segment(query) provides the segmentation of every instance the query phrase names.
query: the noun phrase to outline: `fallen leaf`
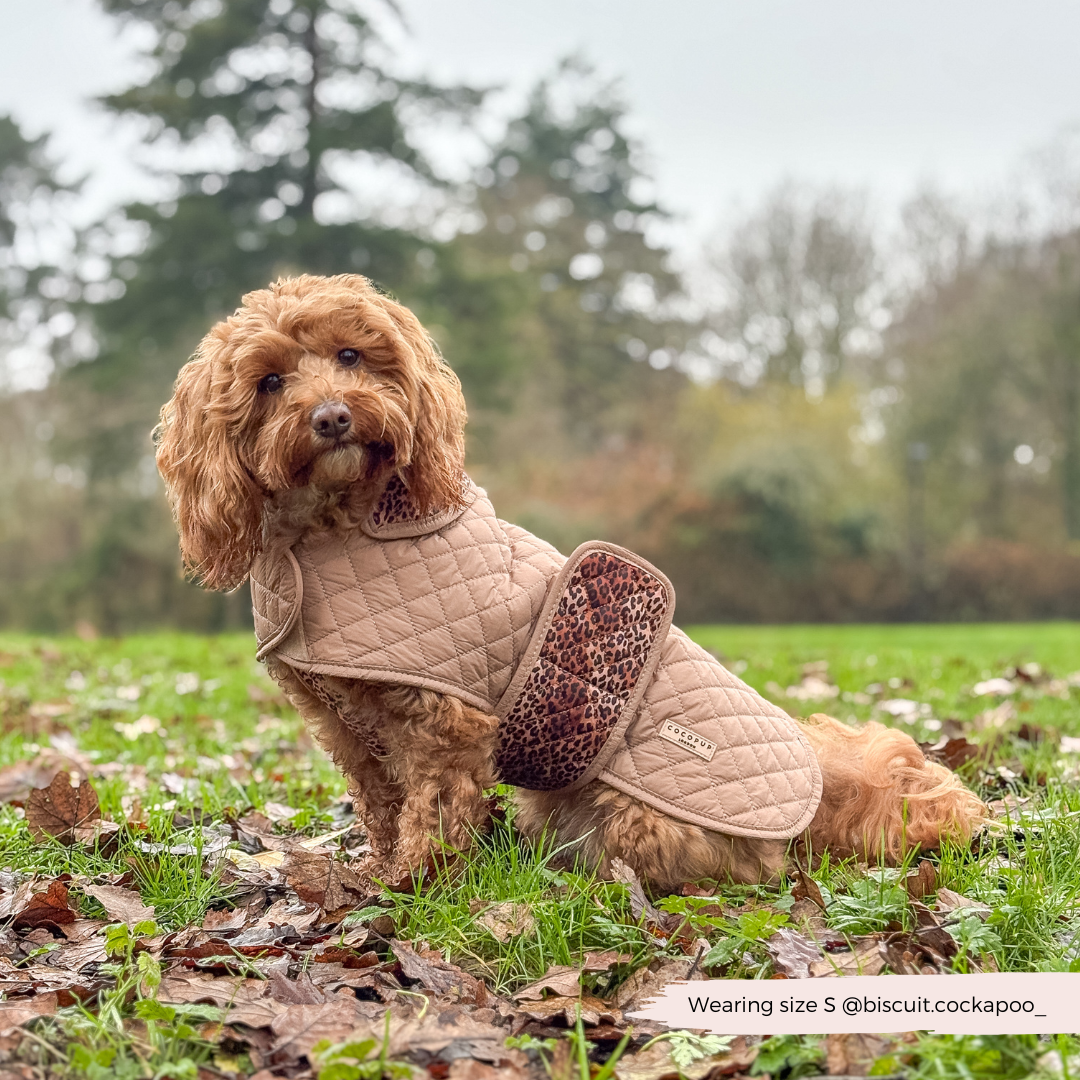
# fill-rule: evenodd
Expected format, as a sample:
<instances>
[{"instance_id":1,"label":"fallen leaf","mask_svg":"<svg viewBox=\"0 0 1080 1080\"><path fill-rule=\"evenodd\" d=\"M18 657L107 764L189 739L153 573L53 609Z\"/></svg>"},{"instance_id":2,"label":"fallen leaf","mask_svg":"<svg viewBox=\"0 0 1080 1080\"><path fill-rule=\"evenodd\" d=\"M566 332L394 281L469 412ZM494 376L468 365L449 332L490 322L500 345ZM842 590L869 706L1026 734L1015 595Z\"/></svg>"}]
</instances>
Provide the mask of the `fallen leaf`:
<instances>
[{"instance_id":1,"label":"fallen leaf","mask_svg":"<svg viewBox=\"0 0 1080 1080\"><path fill-rule=\"evenodd\" d=\"M823 959L824 954L818 945L792 927L784 926L766 940L766 946L773 959L777 972L791 978L808 978L810 974L810 965Z\"/></svg>"},{"instance_id":2,"label":"fallen leaf","mask_svg":"<svg viewBox=\"0 0 1080 1080\"><path fill-rule=\"evenodd\" d=\"M77 842L77 833L92 829L93 823L100 819L101 815L97 794L89 783L84 782L72 788L70 774L65 771L59 771L48 787L31 792L26 805L26 823L33 839L41 841L53 836L65 845Z\"/></svg>"},{"instance_id":3,"label":"fallen leaf","mask_svg":"<svg viewBox=\"0 0 1080 1080\"><path fill-rule=\"evenodd\" d=\"M353 1031L362 1017L363 1010L357 1007L361 1004L354 998L346 999L340 998L332 1002L317 1004L300 1004L288 1006L271 1021L270 1028L275 1037L273 1051L294 1059L307 1056L314 1045L326 1038L332 1043L341 1041Z\"/></svg>"},{"instance_id":4,"label":"fallen leaf","mask_svg":"<svg viewBox=\"0 0 1080 1080\"><path fill-rule=\"evenodd\" d=\"M692 958L683 958L677 960L655 961L648 967L641 968L634 972L618 987L613 998L614 1003L625 1013L636 1011L646 1000L659 996L664 986L672 982L685 980L700 981L707 978ZM643 1030L639 1021L637 1028Z\"/></svg>"},{"instance_id":5,"label":"fallen leaf","mask_svg":"<svg viewBox=\"0 0 1080 1080\"><path fill-rule=\"evenodd\" d=\"M594 952L583 955L581 966L565 965L551 965L542 978L518 990L513 996L515 1000L541 1000L544 996L544 991L549 990L559 996L573 996L580 993L580 977L583 972L597 973L606 971L615 965L628 963L632 961L631 955L609 950L604 952Z\"/></svg>"},{"instance_id":6,"label":"fallen leaf","mask_svg":"<svg viewBox=\"0 0 1080 1080\"><path fill-rule=\"evenodd\" d=\"M958 769L967 762L978 759L983 753L982 748L961 736L962 737L941 739L935 744L919 744L926 757L932 760L945 765L953 771Z\"/></svg>"},{"instance_id":7,"label":"fallen leaf","mask_svg":"<svg viewBox=\"0 0 1080 1080\"><path fill-rule=\"evenodd\" d=\"M251 916L250 912L242 908L221 910L209 909L205 912L202 929L206 931L213 931L238 930L244 928Z\"/></svg>"},{"instance_id":8,"label":"fallen leaf","mask_svg":"<svg viewBox=\"0 0 1080 1080\"><path fill-rule=\"evenodd\" d=\"M354 905L367 897L369 890L363 886L355 873L342 863L328 856L294 849L284 859L281 868L288 884L302 900L319 905L327 911L337 911Z\"/></svg>"},{"instance_id":9,"label":"fallen leaf","mask_svg":"<svg viewBox=\"0 0 1080 1080\"><path fill-rule=\"evenodd\" d=\"M946 888L938 889L936 909L939 913L950 912L960 909L967 909L985 919L990 915L991 909L986 905L978 901L969 898Z\"/></svg>"},{"instance_id":10,"label":"fallen leaf","mask_svg":"<svg viewBox=\"0 0 1080 1080\"><path fill-rule=\"evenodd\" d=\"M487 929L500 943L506 943L512 937L532 936L536 928L536 920L527 904L506 902L489 907L476 917L476 922Z\"/></svg>"},{"instance_id":11,"label":"fallen leaf","mask_svg":"<svg viewBox=\"0 0 1080 1080\"><path fill-rule=\"evenodd\" d=\"M539 1022L549 1023L554 1020L564 1021L567 1027L572 1027L576 1022L579 1012L583 1023L592 1026L599 1024L602 1020L615 1025L621 1024L623 1019L621 1010L587 993L583 993L579 996L555 996L539 1001L527 1001L518 1005L520 1013Z\"/></svg>"},{"instance_id":12,"label":"fallen leaf","mask_svg":"<svg viewBox=\"0 0 1080 1080\"><path fill-rule=\"evenodd\" d=\"M821 911L825 911L825 904L817 883L800 869L796 869L795 874L796 883L791 891L795 900L809 900Z\"/></svg>"},{"instance_id":13,"label":"fallen leaf","mask_svg":"<svg viewBox=\"0 0 1080 1080\"><path fill-rule=\"evenodd\" d=\"M423 987L440 995L450 997L457 1001L483 1006L490 995L485 984L454 965L447 962L436 952L417 953L408 942L391 939L391 950L400 963L403 975L420 983Z\"/></svg>"},{"instance_id":14,"label":"fallen leaf","mask_svg":"<svg viewBox=\"0 0 1080 1080\"><path fill-rule=\"evenodd\" d=\"M140 922L153 921L155 917L155 908L144 904L138 893L128 889L110 885L95 885L86 883L79 886L82 892L100 902L111 920L132 925Z\"/></svg>"},{"instance_id":15,"label":"fallen leaf","mask_svg":"<svg viewBox=\"0 0 1080 1080\"><path fill-rule=\"evenodd\" d=\"M264 805L264 810L265 816L273 823L288 821L299 814L300 810L284 804L273 802L266 802Z\"/></svg>"},{"instance_id":16,"label":"fallen leaf","mask_svg":"<svg viewBox=\"0 0 1080 1080\"><path fill-rule=\"evenodd\" d=\"M684 922L683 916L673 913L661 912L648 900L640 879L635 871L622 860L616 857L611 860L611 870L614 880L625 884L628 888L631 911L636 920L644 920L646 927L655 928L666 936L678 929Z\"/></svg>"},{"instance_id":17,"label":"fallen leaf","mask_svg":"<svg viewBox=\"0 0 1080 1080\"><path fill-rule=\"evenodd\" d=\"M44 926L53 926L58 927L75 922L77 914L70 903L68 885L63 881L58 879L50 883L45 891L30 894L24 906L15 913L14 926L28 928Z\"/></svg>"},{"instance_id":18,"label":"fallen leaf","mask_svg":"<svg viewBox=\"0 0 1080 1080\"><path fill-rule=\"evenodd\" d=\"M562 997L572 996L580 992L580 969L567 965L552 965L542 978L521 988L512 995L515 1001L543 1000L546 991L552 991L555 996Z\"/></svg>"},{"instance_id":19,"label":"fallen leaf","mask_svg":"<svg viewBox=\"0 0 1080 1080\"><path fill-rule=\"evenodd\" d=\"M826 1035L826 1066L828 1074L834 1076L867 1076L875 1061L891 1052L898 1041L898 1036L886 1035L842 1033Z\"/></svg>"},{"instance_id":20,"label":"fallen leaf","mask_svg":"<svg viewBox=\"0 0 1080 1080\"><path fill-rule=\"evenodd\" d=\"M447 1080L525 1080L530 1074L527 1068L519 1064L503 1064L496 1066L471 1058L455 1058L450 1065Z\"/></svg>"},{"instance_id":21,"label":"fallen leaf","mask_svg":"<svg viewBox=\"0 0 1080 1080\"><path fill-rule=\"evenodd\" d=\"M879 941L872 937L857 939L852 950L845 953L829 953L821 960L810 964L810 977L829 977L851 975L879 975L885 965L885 959L879 948Z\"/></svg>"},{"instance_id":22,"label":"fallen leaf","mask_svg":"<svg viewBox=\"0 0 1080 1080\"><path fill-rule=\"evenodd\" d=\"M29 999L9 1000L0 1002L0 1035L9 1035L22 1025L34 1019L54 1014L58 1006L57 993L43 993Z\"/></svg>"},{"instance_id":23,"label":"fallen leaf","mask_svg":"<svg viewBox=\"0 0 1080 1080\"><path fill-rule=\"evenodd\" d=\"M267 982L260 980L231 975L216 976L200 973L187 973L175 971L164 975L158 989L157 998L164 1002L176 1004L187 1003L210 1003L221 1007L261 1000L267 996Z\"/></svg>"},{"instance_id":24,"label":"fallen leaf","mask_svg":"<svg viewBox=\"0 0 1080 1080\"><path fill-rule=\"evenodd\" d=\"M908 873L904 880L904 885L911 899L918 900L935 892L937 885L937 874L935 866L927 860L921 860L915 872Z\"/></svg>"}]
</instances>

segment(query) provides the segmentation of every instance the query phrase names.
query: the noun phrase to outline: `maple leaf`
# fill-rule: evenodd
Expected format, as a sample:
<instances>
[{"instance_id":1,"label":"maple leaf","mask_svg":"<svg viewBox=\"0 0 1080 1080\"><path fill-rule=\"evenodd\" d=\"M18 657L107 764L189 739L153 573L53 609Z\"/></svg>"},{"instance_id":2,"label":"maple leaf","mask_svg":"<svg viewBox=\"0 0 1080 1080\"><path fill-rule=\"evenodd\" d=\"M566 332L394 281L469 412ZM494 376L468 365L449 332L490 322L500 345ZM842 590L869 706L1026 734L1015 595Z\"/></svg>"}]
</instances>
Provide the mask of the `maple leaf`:
<instances>
[{"instance_id":1,"label":"maple leaf","mask_svg":"<svg viewBox=\"0 0 1080 1080\"><path fill-rule=\"evenodd\" d=\"M65 844L80 842L95 835L94 826L101 818L98 796L90 783L84 782L72 788L70 773L61 770L52 780L48 787L31 791L26 807L26 821L32 837L38 841L53 837Z\"/></svg>"},{"instance_id":2,"label":"maple leaf","mask_svg":"<svg viewBox=\"0 0 1080 1080\"><path fill-rule=\"evenodd\" d=\"M284 859L281 868L288 884L302 900L319 905L327 911L338 911L346 907L353 906L368 894L356 874L340 862L324 855L293 849Z\"/></svg>"}]
</instances>

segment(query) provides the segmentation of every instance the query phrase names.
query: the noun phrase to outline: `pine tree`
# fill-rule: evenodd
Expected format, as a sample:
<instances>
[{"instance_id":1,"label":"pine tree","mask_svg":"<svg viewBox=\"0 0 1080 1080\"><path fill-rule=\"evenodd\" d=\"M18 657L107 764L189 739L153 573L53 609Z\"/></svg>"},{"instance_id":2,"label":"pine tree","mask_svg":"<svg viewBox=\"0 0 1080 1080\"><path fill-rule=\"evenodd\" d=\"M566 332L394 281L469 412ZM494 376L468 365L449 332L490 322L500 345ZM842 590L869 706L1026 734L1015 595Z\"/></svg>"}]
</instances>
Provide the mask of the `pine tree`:
<instances>
[{"instance_id":1,"label":"pine tree","mask_svg":"<svg viewBox=\"0 0 1080 1080\"><path fill-rule=\"evenodd\" d=\"M561 417L561 436L580 452L592 450L611 437L634 438L648 422L650 398L657 404L683 381L673 370L687 341L688 328L675 309L681 283L669 267L670 252L650 241L649 234L665 216L647 194L648 182L637 160L637 150L623 131L625 108L614 86L602 84L581 60L569 59L534 89L521 116L514 120L480 177L479 203L488 225L473 241L494 264L517 273L524 293L520 345L531 380L545 382L544 393Z\"/></svg>"},{"instance_id":2,"label":"pine tree","mask_svg":"<svg viewBox=\"0 0 1080 1080\"><path fill-rule=\"evenodd\" d=\"M167 381L210 317L232 310L243 291L264 285L279 273L362 271L397 289L409 281L421 243L413 230L385 220L352 189L344 175L361 165L393 170L399 181L429 192L439 182L409 127L443 111L459 114L477 102L478 95L464 88L437 88L423 81L398 78L391 72L382 24L394 15L392 6L343 0L102 0L102 7L122 21L141 23L156 39L146 58L154 73L146 83L104 100L116 115L143 118L148 156L176 193L154 205L128 206L128 217L146 223L150 239L143 254L127 263L126 295L96 311L104 351L93 372L96 386L112 389L136 370L147 389L160 396L162 378L146 378L156 368Z\"/></svg>"}]
</instances>

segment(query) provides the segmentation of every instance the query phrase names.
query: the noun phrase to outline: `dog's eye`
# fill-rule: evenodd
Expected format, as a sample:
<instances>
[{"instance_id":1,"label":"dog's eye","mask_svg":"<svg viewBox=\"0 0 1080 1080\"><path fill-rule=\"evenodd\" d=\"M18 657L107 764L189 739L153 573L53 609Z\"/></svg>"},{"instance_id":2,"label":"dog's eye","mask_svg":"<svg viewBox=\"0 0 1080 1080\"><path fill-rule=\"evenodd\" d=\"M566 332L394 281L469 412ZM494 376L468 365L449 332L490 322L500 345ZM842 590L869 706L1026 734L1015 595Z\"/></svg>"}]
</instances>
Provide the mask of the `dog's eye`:
<instances>
[{"instance_id":1,"label":"dog's eye","mask_svg":"<svg viewBox=\"0 0 1080 1080\"><path fill-rule=\"evenodd\" d=\"M258 389L260 393L273 394L280 390L284 384L282 376L276 373L272 373L263 377L258 384Z\"/></svg>"},{"instance_id":2,"label":"dog's eye","mask_svg":"<svg viewBox=\"0 0 1080 1080\"><path fill-rule=\"evenodd\" d=\"M352 368L358 366L362 359L362 355L359 350L348 348L340 350L337 354L337 359L340 365L346 368Z\"/></svg>"}]
</instances>

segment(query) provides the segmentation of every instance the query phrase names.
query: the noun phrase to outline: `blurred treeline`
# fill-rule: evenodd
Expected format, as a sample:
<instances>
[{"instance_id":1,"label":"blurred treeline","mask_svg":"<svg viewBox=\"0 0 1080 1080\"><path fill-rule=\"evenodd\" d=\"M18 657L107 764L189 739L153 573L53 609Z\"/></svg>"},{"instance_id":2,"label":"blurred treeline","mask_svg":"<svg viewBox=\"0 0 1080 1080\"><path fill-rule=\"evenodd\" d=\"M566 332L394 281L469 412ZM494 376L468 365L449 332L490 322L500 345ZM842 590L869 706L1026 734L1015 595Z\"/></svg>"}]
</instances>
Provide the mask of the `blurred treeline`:
<instances>
[{"instance_id":1,"label":"blurred treeline","mask_svg":"<svg viewBox=\"0 0 1080 1080\"><path fill-rule=\"evenodd\" d=\"M676 581L681 622L1080 617L1080 309L1080 184L1058 175L1056 215L1013 214L1003 225L932 194L914 199L888 230L858 194L781 185L680 271L665 244L665 212L654 202L617 93L576 60L558 65L501 134L492 138L484 88L439 85L399 73L393 10L354 0L98 0L145 45L145 82L101 102L135 132L161 195L76 228L78 191L59 182L44 139L27 140L9 119L0 123L0 624L53 631L83 623L109 633L162 623L210 631L247 623L247 594L210 595L181 580L174 537L148 435L178 369L210 324L280 273L362 271L417 311L462 379L470 406L470 468L503 513L567 549L586 538L607 537L649 556Z\"/></svg>"}]
</instances>

